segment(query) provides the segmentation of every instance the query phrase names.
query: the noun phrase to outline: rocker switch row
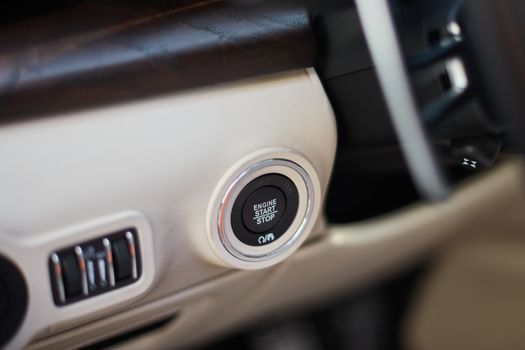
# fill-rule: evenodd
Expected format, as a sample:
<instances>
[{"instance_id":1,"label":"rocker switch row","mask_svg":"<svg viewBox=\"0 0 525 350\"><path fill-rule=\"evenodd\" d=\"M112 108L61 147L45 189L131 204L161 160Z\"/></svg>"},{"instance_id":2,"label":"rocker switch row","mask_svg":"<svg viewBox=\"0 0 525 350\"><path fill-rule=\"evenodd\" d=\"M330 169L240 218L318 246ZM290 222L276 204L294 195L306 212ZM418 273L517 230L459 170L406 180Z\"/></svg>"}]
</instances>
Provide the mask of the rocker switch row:
<instances>
[{"instance_id":1,"label":"rocker switch row","mask_svg":"<svg viewBox=\"0 0 525 350\"><path fill-rule=\"evenodd\" d=\"M135 229L128 229L62 249L51 254L49 260L49 267L54 301L57 306L61 306L107 292L133 283L139 279L141 271L140 260L140 252L137 233Z\"/></svg>"}]
</instances>

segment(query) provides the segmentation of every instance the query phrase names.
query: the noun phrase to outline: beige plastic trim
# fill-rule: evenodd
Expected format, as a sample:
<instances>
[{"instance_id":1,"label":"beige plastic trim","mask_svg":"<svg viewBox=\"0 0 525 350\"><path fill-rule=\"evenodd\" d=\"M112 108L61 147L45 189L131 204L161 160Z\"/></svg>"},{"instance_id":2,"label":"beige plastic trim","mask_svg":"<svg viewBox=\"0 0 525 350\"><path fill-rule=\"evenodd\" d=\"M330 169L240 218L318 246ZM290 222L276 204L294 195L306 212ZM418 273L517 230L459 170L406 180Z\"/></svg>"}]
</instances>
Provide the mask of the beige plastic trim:
<instances>
[{"instance_id":1,"label":"beige plastic trim","mask_svg":"<svg viewBox=\"0 0 525 350\"><path fill-rule=\"evenodd\" d=\"M2 249L2 254L15 261L22 272L28 285L29 303L25 321L19 332L19 336L14 339L8 348L16 349L27 343L33 331L46 328L52 332L54 326L70 321L77 315L89 316L93 317L108 309L121 307L136 300L150 288L155 278L155 267L152 231L144 215L138 212L124 212L73 226L44 233L34 239L15 237L0 232L0 245ZM101 238L107 235L131 227L137 229L143 268L141 277L133 284L71 304L58 307L54 304L51 289L51 282L48 270L48 259L53 252L91 239Z\"/></svg>"},{"instance_id":2,"label":"beige plastic trim","mask_svg":"<svg viewBox=\"0 0 525 350\"><path fill-rule=\"evenodd\" d=\"M240 160L253 159L254 154L278 151L295 159L292 154L299 155L310 165L309 173L319 179L317 195L319 206L327 187L335 155L336 131L334 115L320 82L313 70L300 70L282 74L180 94L173 94L131 103L81 111L0 127L0 156L2 167L0 174L0 230L2 234L0 253L8 256L25 270L30 284L30 312L17 337L8 345L8 349L19 349L30 341L38 341L95 323L104 318L136 309L231 272L232 268L209 262L217 258L208 240L208 213L212 196L218 185ZM151 250L147 248L144 283L137 284L137 290L125 288L116 292L114 299L95 298L57 310L50 297L46 254L68 242L78 242L89 236L113 230L112 221L106 218L132 211L144 216L151 230L143 222L143 231L151 232ZM305 238L319 234L323 219L315 214L304 233ZM67 229L86 222L95 223L90 232Z\"/></svg>"},{"instance_id":3,"label":"beige plastic trim","mask_svg":"<svg viewBox=\"0 0 525 350\"><path fill-rule=\"evenodd\" d=\"M418 350L457 350L468 349L485 350L498 349L525 349L525 335L523 327L525 284L525 172L521 171L520 177L508 178L509 184L508 189L513 188L513 193L506 191L489 199L485 205L493 206L493 211L473 218L467 221L464 229L465 235L458 235L450 239L435 256L432 266L418 285L411 301L411 306L404 323L404 348Z\"/></svg>"},{"instance_id":4,"label":"beige plastic trim","mask_svg":"<svg viewBox=\"0 0 525 350\"><path fill-rule=\"evenodd\" d=\"M439 204L419 204L388 216L370 222L329 227L324 236L300 249L281 264L269 269L231 273L112 317L101 324L95 323L70 333L66 333L34 343L32 349L70 348L71 338L88 339L98 334L108 336L113 333L109 326L123 318L138 319L143 315L149 315L157 310L180 312L181 317L165 328L121 345L116 349L143 348L162 349L184 348L205 342L213 338L242 327L247 327L264 317L276 317L276 313L285 313L297 309L304 312L311 304L323 302L356 288L380 279L411 264L454 237L470 234L469 228L481 217L499 215L517 201L525 204L524 174L521 162L512 161L466 184L447 201ZM220 315L218 322L210 322L210 315Z\"/></svg>"}]
</instances>

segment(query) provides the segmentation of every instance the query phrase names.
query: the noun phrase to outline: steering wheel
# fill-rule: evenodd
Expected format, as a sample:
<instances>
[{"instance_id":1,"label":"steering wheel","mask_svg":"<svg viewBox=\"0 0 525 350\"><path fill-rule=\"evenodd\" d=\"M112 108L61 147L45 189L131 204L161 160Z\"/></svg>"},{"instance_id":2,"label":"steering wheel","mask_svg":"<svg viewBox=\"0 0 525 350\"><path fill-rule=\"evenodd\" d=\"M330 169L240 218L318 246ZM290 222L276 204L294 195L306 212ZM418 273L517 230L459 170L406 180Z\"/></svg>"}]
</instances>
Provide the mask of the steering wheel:
<instances>
[{"instance_id":1,"label":"steering wheel","mask_svg":"<svg viewBox=\"0 0 525 350\"><path fill-rule=\"evenodd\" d=\"M422 195L431 200L441 200L448 196L450 187L437 159L429 134L429 126L448 117L463 101L474 98L480 101L493 123L505 126L521 151L525 150L525 143L521 137L525 132L525 103L523 96L525 89L525 3L518 1L481 0L466 0L443 4L449 13L446 23L441 23L445 27L453 26L449 37L428 51L407 59L396 31L396 26L388 0L356 0L355 2L383 93L402 149L414 182ZM415 97L414 76L454 57L459 62L466 79L448 94L423 106L419 105Z\"/></svg>"}]
</instances>

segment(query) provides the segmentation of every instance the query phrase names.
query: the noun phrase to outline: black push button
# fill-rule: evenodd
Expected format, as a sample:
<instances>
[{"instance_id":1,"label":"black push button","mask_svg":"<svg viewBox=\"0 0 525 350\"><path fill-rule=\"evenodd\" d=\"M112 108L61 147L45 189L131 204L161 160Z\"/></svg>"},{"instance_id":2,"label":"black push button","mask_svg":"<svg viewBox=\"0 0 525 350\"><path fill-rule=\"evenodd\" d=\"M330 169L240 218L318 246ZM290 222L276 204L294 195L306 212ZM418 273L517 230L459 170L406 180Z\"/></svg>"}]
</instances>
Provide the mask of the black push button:
<instances>
[{"instance_id":1,"label":"black push button","mask_svg":"<svg viewBox=\"0 0 525 350\"><path fill-rule=\"evenodd\" d=\"M261 233L272 229L281 219L286 209L286 200L282 191L276 187L270 186L265 186L254 191L245 202L242 214L245 227L250 231L256 233Z\"/></svg>"},{"instance_id":2,"label":"black push button","mask_svg":"<svg viewBox=\"0 0 525 350\"><path fill-rule=\"evenodd\" d=\"M299 202L299 194L294 182L284 175L278 174L267 174L256 178L246 185L236 198L232 208L231 217L231 223L233 232L238 239L243 243L252 246L259 246L270 244L280 238L291 226L297 214Z\"/></svg>"},{"instance_id":3,"label":"black push button","mask_svg":"<svg viewBox=\"0 0 525 350\"><path fill-rule=\"evenodd\" d=\"M112 246L113 260L115 272L115 277L116 281L121 281L130 278L132 273L132 262L129 248L127 242L123 237L112 242Z\"/></svg>"},{"instance_id":4,"label":"black push button","mask_svg":"<svg viewBox=\"0 0 525 350\"><path fill-rule=\"evenodd\" d=\"M66 298L74 297L80 295L82 291L82 286L81 273L77 258L74 254L69 254L62 257L61 265L62 267L62 273L64 285L64 289Z\"/></svg>"},{"instance_id":5,"label":"black push button","mask_svg":"<svg viewBox=\"0 0 525 350\"><path fill-rule=\"evenodd\" d=\"M490 135L484 136L452 140L451 147L451 154L456 157L459 165L463 168L472 171L476 171L486 169L492 167L498 158L502 145L501 139L495 135Z\"/></svg>"}]
</instances>

